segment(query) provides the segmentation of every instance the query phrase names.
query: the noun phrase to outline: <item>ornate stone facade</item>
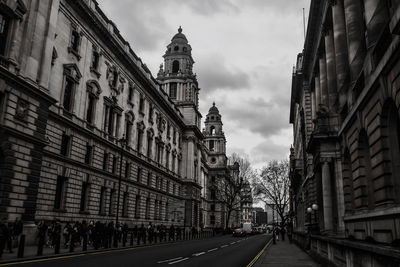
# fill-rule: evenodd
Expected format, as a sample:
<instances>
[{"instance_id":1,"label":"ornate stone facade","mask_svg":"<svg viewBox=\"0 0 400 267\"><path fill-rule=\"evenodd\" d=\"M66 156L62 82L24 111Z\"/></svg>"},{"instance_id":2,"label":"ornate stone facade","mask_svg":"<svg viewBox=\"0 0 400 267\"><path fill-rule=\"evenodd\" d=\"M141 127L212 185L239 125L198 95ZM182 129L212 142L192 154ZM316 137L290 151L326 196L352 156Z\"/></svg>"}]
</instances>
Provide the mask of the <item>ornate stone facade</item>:
<instances>
[{"instance_id":1,"label":"ornate stone facade","mask_svg":"<svg viewBox=\"0 0 400 267\"><path fill-rule=\"evenodd\" d=\"M338 266L387 266L400 261L399 253L396 247L400 239L399 186L399 146L400 142L399 119L398 77L400 72L399 62L399 1L357 0L337 0L333 1L311 1L307 35L303 52L299 54L293 76L290 118L294 131L294 146L291 150L292 212L298 241L309 247L314 254Z\"/></svg>"},{"instance_id":2,"label":"ornate stone facade","mask_svg":"<svg viewBox=\"0 0 400 267\"><path fill-rule=\"evenodd\" d=\"M34 229L34 221L59 219L64 222L80 220L123 221L131 226L144 223L197 227L206 225L201 221L202 199L202 186L210 168L207 155L203 148L203 135L200 129L201 115L198 109L198 87L196 77L192 70L191 48L181 29L173 38L164 56L165 66L155 80L146 66L122 37L114 23L105 16L95 0L72 1L68 0L38 1L8 0L0 5L1 32L0 65L0 215L12 220L19 217Z\"/></svg>"}]
</instances>

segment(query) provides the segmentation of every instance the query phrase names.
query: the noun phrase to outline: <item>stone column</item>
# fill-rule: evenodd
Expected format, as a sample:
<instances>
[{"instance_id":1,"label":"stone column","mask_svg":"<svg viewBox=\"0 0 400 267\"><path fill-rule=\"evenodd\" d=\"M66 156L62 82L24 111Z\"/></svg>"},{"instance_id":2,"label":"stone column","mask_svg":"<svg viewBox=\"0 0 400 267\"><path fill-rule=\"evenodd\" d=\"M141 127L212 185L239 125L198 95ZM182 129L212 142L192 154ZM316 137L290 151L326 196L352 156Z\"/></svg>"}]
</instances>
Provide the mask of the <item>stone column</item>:
<instances>
[{"instance_id":1,"label":"stone column","mask_svg":"<svg viewBox=\"0 0 400 267\"><path fill-rule=\"evenodd\" d=\"M335 48L333 34L333 30L329 27L326 31L325 40L326 62L327 83L328 95L329 110L333 111L334 106L336 102L337 96L337 88L336 71L335 52Z\"/></svg>"},{"instance_id":2,"label":"stone column","mask_svg":"<svg viewBox=\"0 0 400 267\"><path fill-rule=\"evenodd\" d=\"M374 45L378 39L386 23L389 19L388 9L386 7L385 1L379 0L363 0L364 2L365 16L364 14L365 20L365 24L367 28L367 46L368 48Z\"/></svg>"},{"instance_id":3,"label":"stone column","mask_svg":"<svg viewBox=\"0 0 400 267\"><path fill-rule=\"evenodd\" d=\"M322 164L322 183L323 205L323 209L324 227L324 231L329 231L333 230L332 204L331 178L329 163L328 161L324 161Z\"/></svg>"},{"instance_id":4,"label":"stone column","mask_svg":"<svg viewBox=\"0 0 400 267\"><path fill-rule=\"evenodd\" d=\"M320 84L321 100L321 104L325 105L327 107L329 106L328 95L327 81L326 66L326 60L325 53L326 52L322 51L319 58L319 62L320 74L319 78Z\"/></svg>"},{"instance_id":5,"label":"stone column","mask_svg":"<svg viewBox=\"0 0 400 267\"><path fill-rule=\"evenodd\" d=\"M315 101L316 109L316 113L319 109L319 105L321 104L321 97L320 80L319 75L318 73L315 77L315 91L316 103Z\"/></svg>"},{"instance_id":6,"label":"stone column","mask_svg":"<svg viewBox=\"0 0 400 267\"><path fill-rule=\"evenodd\" d=\"M312 92L311 90L311 100L312 116L312 120L316 119L316 99L315 88Z\"/></svg>"},{"instance_id":7,"label":"stone column","mask_svg":"<svg viewBox=\"0 0 400 267\"><path fill-rule=\"evenodd\" d=\"M333 28L335 49L335 61L336 65L337 85L337 89L339 93L339 109L345 105L347 98L345 84L346 78L348 74L348 61L346 33L346 29L344 13L343 0L336 0L332 7Z\"/></svg>"},{"instance_id":8,"label":"stone column","mask_svg":"<svg viewBox=\"0 0 400 267\"><path fill-rule=\"evenodd\" d=\"M364 59L366 51L365 44L365 38L363 16L361 6L361 2L352 0L344 0L344 5L346 25L347 36L348 50L348 57L350 72L350 79L351 83L354 83L358 77L363 67Z\"/></svg>"},{"instance_id":9,"label":"stone column","mask_svg":"<svg viewBox=\"0 0 400 267\"><path fill-rule=\"evenodd\" d=\"M343 183L343 177L342 162L340 159L336 159L335 164L335 179L337 206L338 223L338 227L337 231L342 234L344 234L345 229L344 220L343 220L345 212L344 196Z\"/></svg>"}]
</instances>

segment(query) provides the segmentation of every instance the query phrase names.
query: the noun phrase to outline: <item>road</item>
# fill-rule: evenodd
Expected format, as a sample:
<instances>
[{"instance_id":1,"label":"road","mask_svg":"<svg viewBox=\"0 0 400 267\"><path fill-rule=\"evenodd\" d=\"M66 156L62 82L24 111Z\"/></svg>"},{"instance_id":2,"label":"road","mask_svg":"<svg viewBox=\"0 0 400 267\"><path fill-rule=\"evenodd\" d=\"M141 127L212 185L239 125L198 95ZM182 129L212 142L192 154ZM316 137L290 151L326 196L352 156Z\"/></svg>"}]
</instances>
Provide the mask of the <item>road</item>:
<instances>
[{"instance_id":1,"label":"road","mask_svg":"<svg viewBox=\"0 0 400 267\"><path fill-rule=\"evenodd\" d=\"M116 251L105 251L69 256L63 256L56 259L47 259L43 261L26 261L12 266L37 267L68 267L72 266L97 267L103 266L106 267L131 267L135 266L142 267L163 267L167 266L180 267L184 266L197 267L222 267L246 267L253 259L264 247L271 237L270 235L263 234L254 236L242 237L223 236L199 240L195 240L164 244L156 244L151 246L143 247L121 249Z\"/></svg>"}]
</instances>

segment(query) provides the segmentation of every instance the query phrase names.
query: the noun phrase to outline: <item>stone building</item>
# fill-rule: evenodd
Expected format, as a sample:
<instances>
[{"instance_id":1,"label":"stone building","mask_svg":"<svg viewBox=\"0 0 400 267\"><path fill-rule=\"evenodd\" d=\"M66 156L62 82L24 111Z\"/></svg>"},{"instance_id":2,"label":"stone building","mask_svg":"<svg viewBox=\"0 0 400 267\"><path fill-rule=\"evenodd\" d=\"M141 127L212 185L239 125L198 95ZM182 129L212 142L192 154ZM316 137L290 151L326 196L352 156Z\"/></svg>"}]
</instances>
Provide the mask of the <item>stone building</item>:
<instances>
[{"instance_id":1,"label":"stone building","mask_svg":"<svg viewBox=\"0 0 400 267\"><path fill-rule=\"evenodd\" d=\"M304 49L298 56L293 75L290 116L294 132L294 145L291 150L290 173L292 184L291 212L298 242L310 249L313 254L338 266L397 266L400 261L398 246L400 238L399 219L400 195L399 178L400 173L399 89L400 58L399 54L400 36L400 1L355 0L318 1L312 0Z\"/></svg>"},{"instance_id":2,"label":"stone building","mask_svg":"<svg viewBox=\"0 0 400 267\"><path fill-rule=\"evenodd\" d=\"M204 150L204 136L200 129L201 115L198 109L198 84L192 68L194 62L191 55L191 48L180 27L164 54L164 65L160 69L156 79L122 36L113 22L105 16L95 0L74 1L70 0L42 1L7 0L0 4L0 213L11 221L20 216L25 223L25 230L35 229L34 221L58 218L63 222L80 220L123 221L131 226L143 223L199 227L202 202L202 185L212 169L214 157L225 161L225 143L221 144L221 148L216 155Z\"/></svg>"}]
</instances>

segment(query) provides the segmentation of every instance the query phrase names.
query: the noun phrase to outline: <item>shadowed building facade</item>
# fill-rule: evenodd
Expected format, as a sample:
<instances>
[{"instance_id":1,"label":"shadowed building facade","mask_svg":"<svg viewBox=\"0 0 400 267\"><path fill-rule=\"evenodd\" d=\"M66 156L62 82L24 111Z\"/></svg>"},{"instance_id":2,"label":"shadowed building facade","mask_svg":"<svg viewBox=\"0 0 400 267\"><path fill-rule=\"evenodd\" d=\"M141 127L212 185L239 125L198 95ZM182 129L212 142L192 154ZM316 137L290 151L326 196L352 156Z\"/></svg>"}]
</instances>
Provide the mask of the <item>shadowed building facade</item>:
<instances>
[{"instance_id":1,"label":"shadowed building facade","mask_svg":"<svg viewBox=\"0 0 400 267\"><path fill-rule=\"evenodd\" d=\"M399 220L400 194L399 180L400 168L399 85L399 39L400 13L399 1L357 0L337 0L333 1L311 1L307 33L303 52L299 55L293 72L290 117L294 132L294 143L290 155L290 173L292 185L291 206L297 240L317 255L339 266L389 266L400 259L397 248L400 238Z\"/></svg>"}]
</instances>

